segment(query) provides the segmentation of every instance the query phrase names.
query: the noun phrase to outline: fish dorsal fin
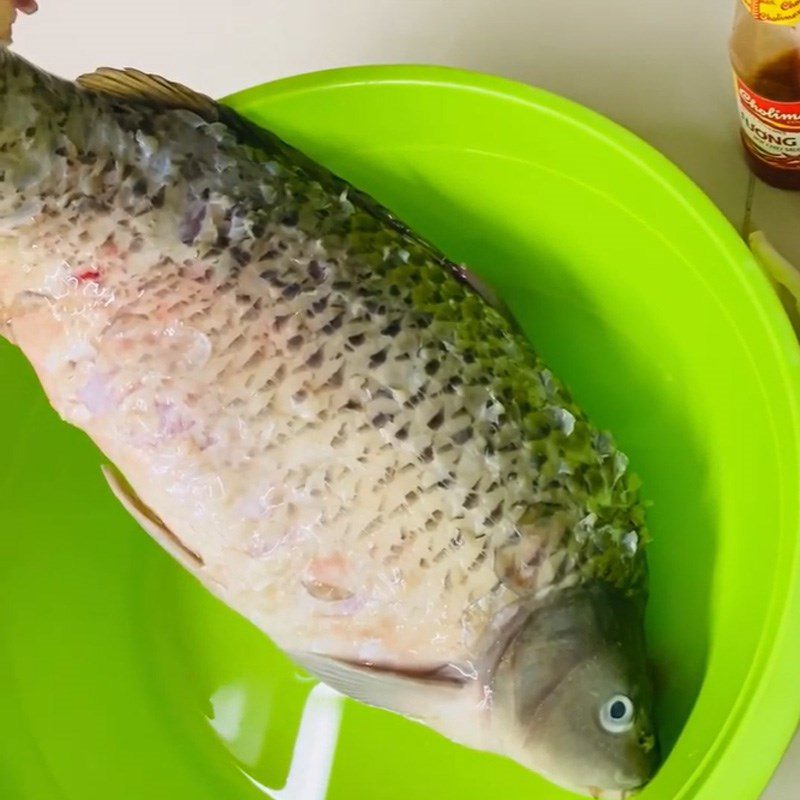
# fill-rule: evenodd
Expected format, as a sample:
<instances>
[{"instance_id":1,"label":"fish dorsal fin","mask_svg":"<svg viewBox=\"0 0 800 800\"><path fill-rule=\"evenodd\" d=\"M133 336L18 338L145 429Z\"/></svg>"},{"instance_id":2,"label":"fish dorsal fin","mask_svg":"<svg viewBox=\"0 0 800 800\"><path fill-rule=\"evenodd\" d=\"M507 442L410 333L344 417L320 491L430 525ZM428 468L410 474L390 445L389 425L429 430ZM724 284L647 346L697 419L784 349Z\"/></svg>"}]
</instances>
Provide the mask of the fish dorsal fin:
<instances>
[{"instance_id":1,"label":"fish dorsal fin","mask_svg":"<svg viewBox=\"0 0 800 800\"><path fill-rule=\"evenodd\" d=\"M491 286L465 265L451 262L443 256L439 256L447 265L453 275L458 281L467 285L475 292L490 306L512 324L516 324L515 320L508 307Z\"/></svg>"},{"instance_id":2,"label":"fish dorsal fin","mask_svg":"<svg viewBox=\"0 0 800 800\"><path fill-rule=\"evenodd\" d=\"M219 119L218 106L212 99L175 82L131 68L119 69L103 67L94 72L81 75L74 83L86 90L125 101L146 103L163 109L186 109L191 110L210 122Z\"/></svg>"}]
</instances>

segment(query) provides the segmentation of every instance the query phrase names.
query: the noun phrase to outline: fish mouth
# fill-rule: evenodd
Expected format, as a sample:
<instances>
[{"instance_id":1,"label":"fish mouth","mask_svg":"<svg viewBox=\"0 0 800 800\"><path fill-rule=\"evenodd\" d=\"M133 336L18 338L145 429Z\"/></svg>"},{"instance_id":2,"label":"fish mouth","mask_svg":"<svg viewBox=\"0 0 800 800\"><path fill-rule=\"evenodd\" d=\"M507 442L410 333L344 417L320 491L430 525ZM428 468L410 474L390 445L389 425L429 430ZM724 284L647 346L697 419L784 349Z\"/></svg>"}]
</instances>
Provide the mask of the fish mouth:
<instances>
[{"instance_id":1,"label":"fish mouth","mask_svg":"<svg viewBox=\"0 0 800 800\"><path fill-rule=\"evenodd\" d=\"M589 787L585 789L585 793L594 800L628 800L633 797L641 791L644 785L641 781L634 786L629 786L628 788L600 789L596 787Z\"/></svg>"},{"instance_id":2,"label":"fish mouth","mask_svg":"<svg viewBox=\"0 0 800 800\"><path fill-rule=\"evenodd\" d=\"M582 792L595 800L629 800L643 790L651 778L635 774L617 771L613 778L615 784L613 788L602 788L595 786L583 787Z\"/></svg>"},{"instance_id":3,"label":"fish mouth","mask_svg":"<svg viewBox=\"0 0 800 800\"><path fill-rule=\"evenodd\" d=\"M627 792L630 794L642 788L646 782L646 780L638 776L634 776L618 772L614 775L614 779L619 787L618 791Z\"/></svg>"}]
</instances>

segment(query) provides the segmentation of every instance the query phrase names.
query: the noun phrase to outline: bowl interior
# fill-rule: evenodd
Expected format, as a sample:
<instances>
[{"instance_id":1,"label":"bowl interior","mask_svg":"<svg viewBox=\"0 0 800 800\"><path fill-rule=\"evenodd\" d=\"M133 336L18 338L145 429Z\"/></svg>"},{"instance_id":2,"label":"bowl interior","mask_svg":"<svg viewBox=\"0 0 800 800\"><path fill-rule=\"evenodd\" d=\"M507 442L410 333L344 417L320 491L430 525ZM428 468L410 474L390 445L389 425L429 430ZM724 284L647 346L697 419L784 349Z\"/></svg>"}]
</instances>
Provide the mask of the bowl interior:
<instances>
[{"instance_id":1,"label":"bowl interior","mask_svg":"<svg viewBox=\"0 0 800 800\"><path fill-rule=\"evenodd\" d=\"M689 181L645 145L610 123L557 97L498 80L431 68L367 68L306 76L248 90L228 100L234 107L284 136L389 206L456 260L467 262L500 292L542 355L598 423L612 431L643 481L652 529L649 634L659 685L659 722L668 759L642 799L757 797L786 743L800 703L800 688L790 683L786 663L799 655L788 621L797 610L798 450L798 347L771 291L732 229ZM0 404L6 457L0 488L5 523L0 534L0 674L6 682L0 717L11 736L0 752L0 795L30 800L43 796L86 800L118 798L249 798L285 783L304 704L312 686L263 636L211 598L151 543L110 496L98 468L103 459L83 435L58 421L21 356L3 342L0 354ZM415 724L347 701L333 765L329 798L485 797L488 788L511 800L554 800L571 797L503 759L463 750Z\"/></svg>"}]
</instances>

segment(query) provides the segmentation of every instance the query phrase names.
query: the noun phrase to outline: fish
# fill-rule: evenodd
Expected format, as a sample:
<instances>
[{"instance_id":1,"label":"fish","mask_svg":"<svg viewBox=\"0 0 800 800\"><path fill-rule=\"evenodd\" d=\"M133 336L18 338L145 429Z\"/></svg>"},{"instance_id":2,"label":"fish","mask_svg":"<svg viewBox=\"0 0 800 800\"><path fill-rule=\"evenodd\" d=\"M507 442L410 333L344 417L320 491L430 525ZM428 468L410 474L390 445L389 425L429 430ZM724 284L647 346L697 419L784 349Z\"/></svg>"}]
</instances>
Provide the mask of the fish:
<instances>
[{"instance_id":1,"label":"fish","mask_svg":"<svg viewBox=\"0 0 800 800\"><path fill-rule=\"evenodd\" d=\"M644 629L647 594L646 523L639 482L610 435L595 427L494 296L466 267L454 263L383 206L267 130L192 89L137 70L104 68L71 82L42 71L4 45L0 57L0 332L26 355L57 414L86 433L110 461L103 469L111 489L145 531L208 590L257 627L312 675L353 699L414 719L458 743L512 759L554 783L593 797L623 796L648 783L659 761Z\"/></svg>"}]
</instances>

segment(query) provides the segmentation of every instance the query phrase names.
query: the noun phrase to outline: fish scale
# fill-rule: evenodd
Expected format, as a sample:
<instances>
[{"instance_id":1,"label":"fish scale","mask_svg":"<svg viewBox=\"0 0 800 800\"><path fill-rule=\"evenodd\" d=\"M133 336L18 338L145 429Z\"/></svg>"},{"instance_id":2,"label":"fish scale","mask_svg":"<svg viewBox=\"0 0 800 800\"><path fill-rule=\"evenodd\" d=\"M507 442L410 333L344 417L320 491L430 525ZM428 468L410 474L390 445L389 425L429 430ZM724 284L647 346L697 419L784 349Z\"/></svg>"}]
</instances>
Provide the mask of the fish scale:
<instances>
[{"instance_id":1,"label":"fish scale","mask_svg":"<svg viewBox=\"0 0 800 800\"><path fill-rule=\"evenodd\" d=\"M0 220L14 234L0 242L3 262L24 267L1 275L0 300L7 335L25 351L58 413L87 432L127 479L147 527L165 526L162 542L211 589L288 650L412 671L452 664L463 675L502 655L501 634L515 614L572 587L602 583L625 597L644 596L644 515L624 458L590 422L503 311L495 307L467 274L365 197L276 139L216 107L216 122L189 108L167 108L53 79L4 51L0 57L0 94L18 99L0 107ZM20 119L25 123L25 147L16 146Z\"/></svg>"}]
</instances>

